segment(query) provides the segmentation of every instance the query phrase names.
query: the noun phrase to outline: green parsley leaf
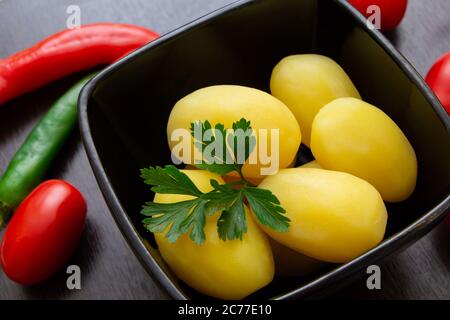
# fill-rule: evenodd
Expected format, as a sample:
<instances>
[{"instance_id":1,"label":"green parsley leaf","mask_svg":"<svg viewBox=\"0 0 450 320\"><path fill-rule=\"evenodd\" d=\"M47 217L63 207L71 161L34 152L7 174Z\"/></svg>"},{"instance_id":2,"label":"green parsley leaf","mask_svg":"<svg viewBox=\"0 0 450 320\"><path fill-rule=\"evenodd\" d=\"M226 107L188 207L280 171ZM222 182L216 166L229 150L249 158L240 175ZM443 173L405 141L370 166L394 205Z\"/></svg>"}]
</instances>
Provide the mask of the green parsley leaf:
<instances>
[{"instance_id":1,"label":"green parsley leaf","mask_svg":"<svg viewBox=\"0 0 450 320\"><path fill-rule=\"evenodd\" d=\"M174 194L189 195L197 197L201 195L202 193L195 185L186 174L185 174L172 165L169 165L164 168L158 167L160 166L147 168L141 170L141 178L143 178L145 183L149 185L154 185L151 189L153 192L163 194Z\"/></svg>"},{"instance_id":2,"label":"green parsley leaf","mask_svg":"<svg viewBox=\"0 0 450 320\"><path fill-rule=\"evenodd\" d=\"M206 170L221 175L225 175L235 170L234 163L227 164L227 159L230 161L234 161L227 147L226 140L227 134L227 130L225 129L223 124L216 124L213 130L209 121L197 121L191 124L191 134L194 139L194 145L202 154L202 162L195 165L200 169ZM206 136L209 130L210 136Z\"/></svg>"},{"instance_id":3,"label":"green parsley leaf","mask_svg":"<svg viewBox=\"0 0 450 320\"><path fill-rule=\"evenodd\" d=\"M208 215L211 215L218 211L222 211L231 206L234 202L237 196L239 190L235 189L230 185L221 185L215 180L211 180L210 183L214 190L204 195L203 198L209 200L207 207Z\"/></svg>"},{"instance_id":4,"label":"green parsley leaf","mask_svg":"<svg viewBox=\"0 0 450 320\"><path fill-rule=\"evenodd\" d=\"M243 164L248 159L256 144L256 139L253 133L250 121L242 119L232 124L232 130L226 129L223 124L216 124L213 128L208 120L204 121L197 121L191 124L191 134L194 139L194 145L202 154L202 162L195 165L200 169L206 170L221 175L225 175L234 171L241 172ZM233 154L229 151L233 149Z\"/></svg>"},{"instance_id":5,"label":"green parsley leaf","mask_svg":"<svg viewBox=\"0 0 450 320\"><path fill-rule=\"evenodd\" d=\"M229 240L242 239L247 230L245 203L247 201L253 213L260 223L279 232L284 232L288 230L290 220L284 215L285 211L277 198L271 191L255 187L245 179L242 173L242 165L248 158L256 144L256 139L252 134L250 121L242 119L233 124L232 130L226 130L222 124L216 124L214 128L216 134L209 137L208 141L204 142L202 137L195 136L199 129L204 131L212 128L211 124L207 121L202 122L198 121L191 124L191 130L196 146L202 149L211 147L216 138L220 138L224 148L223 152L210 152L215 161L196 165L200 168L222 175L235 171L239 174L240 180L221 185L217 180L210 181L213 190L207 193L202 193L185 173L170 165L163 167L152 167L140 170L145 183L152 186L151 190L156 193L167 194L176 194L192 196L194 199L175 203L166 204L147 202L140 213L148 217L143 220L145 228L151 232L161 233L165 232L169 242L176 242L182 234L189 233L190 239L200 246L206 239L204 231L207 217L220 213L217 223L218 237L224 241ZM237 163L238 158L243 156L238 153L243 141L245 148L244 161ZM233 159L234 163L226 164L227 156ZM229 153L228 148L233 149L233 154Z\"/></svg>"},{"instance_id":6,"label":"green parsley leaf","mask_svg":"<svg viewBox=\"0 0 450 320\"><path fill-rule=\"evenodd\" d=\"M243 234L247 232L246 216L244 206L243 195L241 191L239 191L235 200L233 204L227 209L223 210L217 224L218 228L219 237L224 241L238 239L242 240Z\"/></svg>"},{"instance_id":7,"label":"green parsley leaf","mask_svg":"<svg viewBox=\"0 0 450 320\"><path fill-rule=\"evenodd\" d=\"M146 216L150 217L143 220L144 225L149 232L161 233L170 228L167 233L166 236L171 243L176 242L181 235L185 233L182 227L184 222L188 217L193 207L196 207L199 201L198 199L191 200L168 204L151 202L146 203L141 213Z\"/></svg>"},{"instance_id":8,"label":"green parsley leaf","mask_svg":"<svg viewBox=\"0 0 450 320\"><path fill-rule=\"evenodd\" d=\"M228 135L227 140L229 145L233 147L234 158L241 167L249 157L253 151L256 145L256 138L253 134L253 130L251 126L251 122L243 118L236 122L232 126L233 130L232 134ZM242 150L244 150L244 154L242 156Z\"/></svg>"},{"instance_id":9,"label":"green parsley leaf","mask_svg":"<svg viewBox=\"0 0 450 320\"><path fill-rule=\"evenodd\" d=\"M205 236L204 229L206 221L205 211L205 207L208 202L199 198L199 199L189 215L183 222L181 232L184 233L188 232L190 229L190 239L198 244L202 244L205 240Z\"/></svg>"},{"instance_id":10,"label":"green parsley leaf","mask_svg":"<svg viewBox=\"0 0 450 320\"><path fill-rule=\"evenodd\" d=\"M270 190L253 187L244 187L243 192L253 212L260 223L273 229L279 232L284 232L288 231L290 219L284 215L285 211L281 206L279 201L276 197Z\"/></svg>"}]
</instances>

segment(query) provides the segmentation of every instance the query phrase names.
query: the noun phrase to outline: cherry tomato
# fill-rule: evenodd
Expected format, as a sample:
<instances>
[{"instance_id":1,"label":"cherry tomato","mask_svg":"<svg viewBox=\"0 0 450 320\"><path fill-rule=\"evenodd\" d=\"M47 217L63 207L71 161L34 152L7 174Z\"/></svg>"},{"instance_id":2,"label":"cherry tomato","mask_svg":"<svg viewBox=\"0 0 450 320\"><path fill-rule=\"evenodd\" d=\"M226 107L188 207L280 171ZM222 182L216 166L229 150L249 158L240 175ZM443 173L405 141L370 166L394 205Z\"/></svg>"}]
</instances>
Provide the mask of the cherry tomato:
<instances>
[{"instance_id":1,"label":"cherry tomato","mask_svg":"<svg viewBox=\"0 0 450 320\"><path fill-rule=\"evenodd\" d=\"M374 12L368 12L368 8L372 5L375 5L379 7L381 12L381 29L385 31L392 30L398 26L402 20L405 14L408 3L408 0L348 0L354 7L364 15L369 18Z\"/></svg>"},{"instance_id":2,"label":"cherry tomato","mask_svg":"<svg viewBox=\"0 0 450 320\"><path fill-rule=\"evenodd\" d=\"M426 81L430 87L435 93L441 102L446 111L450 116L450 51L436 61L430 70L426 77ZM450 213L446 220L447 223L450 227Z\"/></svg>"},{"instance_id":3,"label":"cherry tomato","mask_svg":"<svg viewBox=\"0 0 450 320\"><path fill-rule=\"evenodd\" d=\"M450 52L449 52L443 56L439 59L434 64L426 77L426 81L438 97L449 115L450 115Z\"/></svg>"},{"instance_id":4,"label":"cherry tomato","mask_svg":"<svg viewBox=\"0 0 450 320\"><path fill-rule=\"evenodd\" d=\"M41 184L20 204L7 227L0 248L0 261L6 275L11 279L21 284L30 285L39 283L49 278L67 263L78 243L84 224L86 216L86 204L84 198L78 190L66 182L58 180L50 180Z\"/></svg>"}]
</instances>

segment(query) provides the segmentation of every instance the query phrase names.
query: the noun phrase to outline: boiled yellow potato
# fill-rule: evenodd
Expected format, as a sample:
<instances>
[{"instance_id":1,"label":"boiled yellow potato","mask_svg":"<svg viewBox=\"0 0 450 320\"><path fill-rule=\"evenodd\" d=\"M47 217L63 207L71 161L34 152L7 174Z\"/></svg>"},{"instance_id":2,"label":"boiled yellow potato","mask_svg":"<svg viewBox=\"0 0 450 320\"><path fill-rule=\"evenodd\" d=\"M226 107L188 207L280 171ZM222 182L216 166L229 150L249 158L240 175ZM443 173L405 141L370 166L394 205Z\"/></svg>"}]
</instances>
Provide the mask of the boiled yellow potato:
<instances>
[{"instance_id":1,"label":"boiled yellow potato","mask_svg":"<svg viewBox=\"0 0 450 320\"><path fill-rule=\"evenodd\" d=\"M268 239L252 220L249 214L247 218L247 233L243 236L243 240L223 241L218 236L216 224L220 214L216 212L214 216L207 218L205 229L206 241L201 245L195 244L186 234L181 237L173 244L169 243L164 234L155 232L155 238L160 252L163 258L178 277L190 286L203 294L222 299L241 299L270 283L274 275L274 263L271 249ZM211 191L210 180L215 179L220 183L224 183L220 176L201 170L183 170L203 193ZM156 194L154 201L160 203L172 203L192 199L188 196L178 195Z\"/></svg>"},{"instance_id":2,"label":"boiled yellow potato","mask_svg":"<svg viewBox=\"0 0 450 320\"><path fill-rule=\"evenodd\" d=\"M258 179L267 174L260 172L264 168L270 171L274 168L273 174L279 168L286 168L293 162L301 143L301 133L300 128L293 114L281 101L262 91L247 87L228 85L221 85L204 88L191 93L176 103L169 117L167 131L170 149L174 150L179 141L171 141L172 134L178 129L189 129L192 122L208 120L213 126L218 123L224 124L226 128L231 128L232 123L244 118L250 121L258 142L251 156L257 155L257 160L253 164L245 163L243 170L244 176ZM272 150L272 141L269 129L277 129L279 133L279 150ZM263 135L259 135L259 129L267 130L267 140ZM266 144L268 148L261 148L262 141ZM188 156L188 160L192 161L192 157Z\"/></svg>"},{"instance_id":3,"label":"boiled yellow potato","mask_svg":"<svg viewBox=\"0 0 450 320\"><path fill-rule=\"evenodd\" d=\"M348 262L374 247L381 242L384 236L387 220L387 212L383 201L377 190L367 182L350 174L321 169L305 168L282 169L278 174L266 178L258 187L270 190L277 196L291 221L289 229L286 233L279 233L262 225L263 230L278 242L296 251L313 258L323 261L335 263L341 263Z\"/></svg>"},{"instance_id":4,"label":"boiled yellow potato","mask_svg":"<svg viewBox=\"0 0 450 320\"><path fill-rule=\"evenodd\" d=\"M385 201L392 202L398 202L406 199L414 192L417 176L417 162L415 153L410 143L399 127L384 113L379 109L358 99L348 98L341 98L330 103L319 112L313 123L311 148L316 159L325 169L347 172L364 179L377 188Z\"/></svg>"},{"instance_id":5,"label":"boiled yellow potato","mask_svg":"<svg viewBox=\"0 0 450 320\"><path fill-rule=\"evenodd\" d=\"M270 83L271 93L286 104L294 114L300 125L303 137L303 143L310 146L310 136L312 123L316 115L323 106L337 98L344 97L351 97L360 98L360 95L350 79L345 72L336 62L329 58L324 56L313 54L306 54L302 55L295 55L284 58L274 69L272 75Z\"/></svg>"},{"instance_id":6,"label":"boiled yellow potato","mask_svg":"<svg viewBox=\"0 0 450 320\"><path fill-rule=\"evenodd\" d=\"M279 243L272 239L270 239L270 242L272 249L275 262L275 274L279 277L294 277L305 276L319 270L321 268L326 265L325 263L309 257L295 251Z\"/></svg>"}]
</instances>

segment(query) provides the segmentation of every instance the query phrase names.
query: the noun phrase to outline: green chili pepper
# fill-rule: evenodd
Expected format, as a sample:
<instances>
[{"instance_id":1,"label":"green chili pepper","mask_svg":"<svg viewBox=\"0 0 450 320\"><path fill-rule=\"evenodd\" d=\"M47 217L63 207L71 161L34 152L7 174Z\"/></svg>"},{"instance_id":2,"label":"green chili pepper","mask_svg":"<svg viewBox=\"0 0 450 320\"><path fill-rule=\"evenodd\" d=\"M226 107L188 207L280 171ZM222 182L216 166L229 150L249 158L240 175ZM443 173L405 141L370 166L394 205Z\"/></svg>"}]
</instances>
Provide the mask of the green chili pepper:
<instances>
[{"instance_id":1,"label":"green chili pepper","mask_svg":"<svg viewBox=\"0 0 450 320\"><path fill-rule=\"evenodd\" d=\"M10 163L5 172L0 180L0 228L3 228L13 211L43 179L53 160L70 135L77 123L77 104L79 94L82 88L93 76L93 73L80 81L71 88L59 99L55 102L29 135L24 143L16 153Z\"/></svg>"}]
</instances>

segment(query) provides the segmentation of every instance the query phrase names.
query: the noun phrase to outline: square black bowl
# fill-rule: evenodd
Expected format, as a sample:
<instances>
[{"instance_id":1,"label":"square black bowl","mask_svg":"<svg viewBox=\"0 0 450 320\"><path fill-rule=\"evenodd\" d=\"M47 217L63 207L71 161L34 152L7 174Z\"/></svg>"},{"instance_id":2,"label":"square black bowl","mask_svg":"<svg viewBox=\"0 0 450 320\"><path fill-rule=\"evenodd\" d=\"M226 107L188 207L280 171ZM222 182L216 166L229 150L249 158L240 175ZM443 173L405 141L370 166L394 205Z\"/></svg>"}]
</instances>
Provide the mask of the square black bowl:
<instances>
[{"instance_id":1,"label":"square black bowl","mask_svg":"<svg viewBox=\"0 0 450 320\"><path fill-rule=\"evenodd\" d=\"M163 261L157 249L152 235L143 229L139 212L143 203L152 199L152 195L139 177L139 169L151 165L165 165L171 162L166 137L166 123L172 107L178 99L199 88L217 84L236 84L267 90L272 69L280 59L291 54L316 53L331 57L345 69L366 101L382 108L403 130L415 148L419 163L419 178L415 194L406 202L389 206L389 224L385 240L371 251L344 265L329 265L326 269L307 277L274 280L272 284L249 297L279 299L321 297L346 284L365 273L365 266L376 263L419 239L443 219L450 206L450 121L438 101L415 70L379 32L370 30L366 25L365 19L345 1L331 0L256 0L237 2L162 37L101 72L84 89L79 100L81 131L90 161L101 189L116 221L130 245L144 266L171 296L179 299L206 298L177 279Z\"/></svg>"}]
</instances>

